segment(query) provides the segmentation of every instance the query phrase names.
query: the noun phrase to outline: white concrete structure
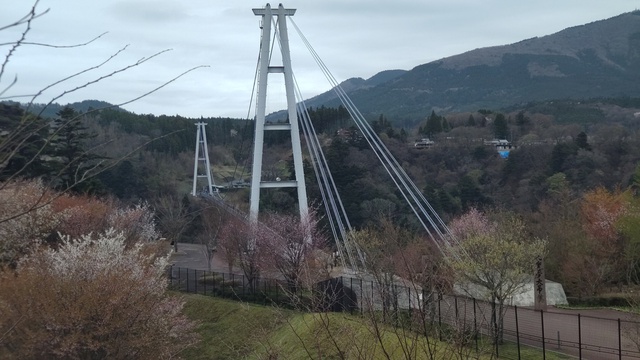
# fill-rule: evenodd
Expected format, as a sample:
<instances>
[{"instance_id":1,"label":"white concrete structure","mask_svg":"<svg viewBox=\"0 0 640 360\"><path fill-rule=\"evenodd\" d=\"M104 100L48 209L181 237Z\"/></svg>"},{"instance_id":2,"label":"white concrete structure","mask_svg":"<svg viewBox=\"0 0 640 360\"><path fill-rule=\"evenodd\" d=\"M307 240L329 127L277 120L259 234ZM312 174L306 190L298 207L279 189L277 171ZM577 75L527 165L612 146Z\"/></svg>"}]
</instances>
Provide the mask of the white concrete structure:
<instances>
[{"instance_id":1,"label":"white concrete structure","mask_svg":"<svg viewBox=\"0 0 640 360\"><path fill-rule=\"evenodd\" d=\"M273 11L268 3L263 9L253 9L254 14L262 17L261 25L262 35L258 71L258 84L255 126L255 130L249 217L252 222L258 222L260 188L278 188L293 187L297 188L298 202L301 219L307 218L308 212L308 207L306 189L304 181L303 164L295 97L288 38L286 17L295 15L295 9L286 9L280 4L277 10ZM293 158L295 177L295 181L262 181L262 167L264 140L264 131L289 131L291 136ZM283 74L285 86L289 123L265 123L268 78L269 74ZM270 66L272 41L279 39L282 61L282 66ZM272 35L272 22L274 15L277 19L277 31Z\"/></svg>"},{"instance_id":2,"label":"white concrete structure","mask_svg":"<svg viewBox=\"0 0 640 360\"><path fill-rule=\"evenodd\" d=\"M533 281L529 281L523 283L519 291L511 297L505 301L505 305L526 306L534 306L535 299L534 296L534 285ZM561 284L546 279L545 284L547 304L552 306L557 305L567 305L568 303L564 290ZM454 287L454 293L458 295L471 297L480 300L490 300L487 289L479 285L473 284L456 284Z\"/></svg>"},{"instance_id":3,"label":"white concrete structure","mask_svg":"<svg viewBox=\"0 0 640 360\"><path fill-rule=\"evenodd\" d=\"M198 127L197 131L195 152L194 167L193 182L192 195L196 197L198 193L197 188L199 178L206 178L207 182L206 189L209 196L214 195L214 185L212 177L208 152L208 148L205 129L206 123L202 122L199 122L194 124Z\"/></svg>"}]
</instances>

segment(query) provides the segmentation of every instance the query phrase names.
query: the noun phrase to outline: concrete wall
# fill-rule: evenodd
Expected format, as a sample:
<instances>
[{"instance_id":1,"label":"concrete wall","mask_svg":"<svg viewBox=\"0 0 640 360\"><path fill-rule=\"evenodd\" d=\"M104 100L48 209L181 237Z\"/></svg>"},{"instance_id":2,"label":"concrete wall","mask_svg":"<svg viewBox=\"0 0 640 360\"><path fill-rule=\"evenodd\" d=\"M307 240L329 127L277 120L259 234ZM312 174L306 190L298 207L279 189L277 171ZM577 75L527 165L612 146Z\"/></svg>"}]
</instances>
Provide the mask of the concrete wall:
<instances>
[{"instance_id":1,"label":"concrete wall","mask_svg":"<svg viewBox=\"0 0 640 360\"><path fill-rule=\"evenodd\" d=\"M521 290L504 303L508 305L523 306L534 306L534 285L532 281L522 284ZM561 284L552 281L546 280L545 285L547 301L547 305L567 305L568 303L564 290ZM467 296L482 300L489 300L487 293L487 289L481 286L473 284L456 284L454 287L454 292L458 295Z\"/></svg>"}]
</instances>

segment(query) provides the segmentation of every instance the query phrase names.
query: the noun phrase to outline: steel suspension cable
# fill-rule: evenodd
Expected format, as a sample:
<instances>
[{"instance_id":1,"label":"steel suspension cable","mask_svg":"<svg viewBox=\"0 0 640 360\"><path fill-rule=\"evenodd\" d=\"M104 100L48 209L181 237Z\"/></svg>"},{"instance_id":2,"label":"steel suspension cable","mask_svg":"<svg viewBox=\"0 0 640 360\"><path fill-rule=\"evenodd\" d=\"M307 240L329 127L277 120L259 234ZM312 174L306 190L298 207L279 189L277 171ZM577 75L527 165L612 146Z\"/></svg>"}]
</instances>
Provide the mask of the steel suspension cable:
<instances>
[{"instance_id":1,"label":"steel suspension cable","mask_svg":"<svg viewBox=\"0 0 640 360\"><path fill-rule=\"evenodd\" d=\"M258 51L258 55L255 69L254 73L254 77L251 94L248 107L245 125L242 132L242 139L239 154L242 156L245 146L246 134L250 124L250 118L251 110L253 106L253 101L256 91L258 79L259 66L260 60L260 51ZM247 157L244 162L241 174L241 178L243 178L246 170L249 157ZM232 181L236 180L237 169L239 165L237 161L236 162L232 176ZM260 39L260 44L259 48L263 47L262 46L262 33Z\"/></svg>"},{"instance_id":2,"label":"steel suspension cable","mask_svg":"<svg viewBox=\"0 0 640 360\"><path fill-rule=\"evenodd\" d=\"M403 169L368 123L336 80L292 19L290 19L296 30L329 81L332 85L338 97L347 109L370 146L398 188L412 210L436 245L442 251L440 247L440 241L449 245L450 233L447 227L424 196ZM425 218L435 232L439 238L437 241L421 217ZM409 199L413 199L413 204ZM433 218L429 213L433 213Z\"/></svg>"},{"instance_id":3,"label":"steel suspension cable","mask_svg":"<svg viewBox=\"0 0 640 360\"><path fill-rule=\"evenodd\" d=\"M338 224L340 234L348 255L351 267L355 270L364 265L364 258L358 246L350 241L348 232L352 230L346 211L341 200L336 186L330 171L315 130L307 109L303 100L298 103L306 138L314 155L314 169L317 167L319 171L319 181L321 188L324 188L330 203L325 203L325 207L330 207L330 211ZM354 261L354 248L358 256L359 264ZM299 98L303 99L296 81L297 91Z\"/></svg>"},{"instance_id":4,"label":"steel suspension cable","mask_svg":"<svg viewBox=\"0 0 640 360\"><path fill-rule=\"evenodd\" d=\"M359 267L358 263L355 259L353 247L358 255L361 264L364 265L364 259L361 251L355 244L351 244L348 233L352 228L330 171L324 154L308 112L304 103L304 99L302 95L295 76L292 70L292 75L294 82L295 96L300 100L296 103L302 128L311 157L312 163L330 225L340 256L340 261L344 267L345 253L351 269L357 271ZM281 47L280 39L276 28L276 39ZM289 121L297 121L297 119L291 120Z\"/></svg>"}]
</instances>

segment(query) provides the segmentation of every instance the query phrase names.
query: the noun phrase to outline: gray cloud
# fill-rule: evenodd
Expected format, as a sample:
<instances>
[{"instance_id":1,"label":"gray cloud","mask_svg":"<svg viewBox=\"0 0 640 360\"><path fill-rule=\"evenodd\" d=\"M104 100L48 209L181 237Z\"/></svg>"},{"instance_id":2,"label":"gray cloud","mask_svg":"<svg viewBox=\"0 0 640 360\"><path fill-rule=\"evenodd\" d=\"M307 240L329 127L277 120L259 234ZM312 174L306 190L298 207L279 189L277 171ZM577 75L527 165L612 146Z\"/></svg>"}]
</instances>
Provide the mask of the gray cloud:
<instances>
[{"instance_id":1,"label":"gray cloud","mask_svg":"<svg viewBox=\"0 0 640 360\"><path fill-rule=\"evenodd\" d=\"M259 20L250 10L265 4L241 2L217 3L205 0L182 2L170 0L85 1L77 0L41 0L39 9L51 8L50 13L35 21L28 41L58 44L82 43L106 31L110 32L98 41L80 49L55 49L23 45L12 58L0 83L2 89L17 73L20 82L10 91L13 95L32 93L63 77L101 62L129 43L127 50L102 68L78 79L70 81L42 95L37 101L45 102L61 92L165 49L174 50L118 76L64 97L62 103L90 99L98 99L116 103L126 101L154 88L184 71L197 65L210 65L185 76L167 87L126 107L138 113L179 114L186 116L223 116L246 117L259 46ZM421 64L481 47L507 44L536 36L544 36L566 28L606 18L634 10L636 5L634 0L562 0L541 0L534 2L503 0L403 0L391 2L374 0L326 1L290 0L285 6L298 9L293 19L339 81L352 77L367 78L385 69L410 69ZM310 97L329 89L329 85L302 44L294 29L289 26L293 67L303 94ZM30 1L0 0L0 26L17 19L28 12ZM0 32L0 43L16 40L20 33L14 30ZM280 89L270 90L271 106L277 107ZM0 54L5 55L8 47L0 47Z\"/></svg>"}]
</instances>

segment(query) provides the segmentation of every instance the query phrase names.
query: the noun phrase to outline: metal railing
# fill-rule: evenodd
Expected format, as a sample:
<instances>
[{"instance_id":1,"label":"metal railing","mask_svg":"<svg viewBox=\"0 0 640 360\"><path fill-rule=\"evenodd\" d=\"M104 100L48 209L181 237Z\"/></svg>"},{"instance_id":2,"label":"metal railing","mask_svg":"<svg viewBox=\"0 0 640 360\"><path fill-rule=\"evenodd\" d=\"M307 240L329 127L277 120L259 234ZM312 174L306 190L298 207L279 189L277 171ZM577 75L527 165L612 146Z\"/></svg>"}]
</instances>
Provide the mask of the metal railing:
<instances>
[{"instance_id":1,"label":"metal railing","mask_svg":"<svg viewBox=\"0 0 640 360\"><path fill-rule=\"evenodd\" d=\"M250 281L243 274L213 272L176 267L170 267L170 282L172 287L181 291L227 298L261 304L271 304L303 310L316 311L320 307L327 311L344 311L356 314L367 311L388 312L394 316L412 316L417 312L428 308L432 322L438 328L448 327L472 334L477 347L480 336L486 338L491 334L492 313L495 309L488 302L466 297L428 294L419 287L410 287L399 284L391 284L384 287L378 286L374 280L350 277L338 277L315 284L313 291L293 288L282 279L261 278ZM567 354L578 358L599 359L640 359L640 322L633 314L620 313L620 318L608 318L554 310L543 312L524 307L505 306L502 333L503 341L514 343L518 350L515 355L501 354L498 345L492 350L497 357L519 359L522 346L536 347L541 350L543 359L551 352Z\"/></svg>"}]
</instances>

